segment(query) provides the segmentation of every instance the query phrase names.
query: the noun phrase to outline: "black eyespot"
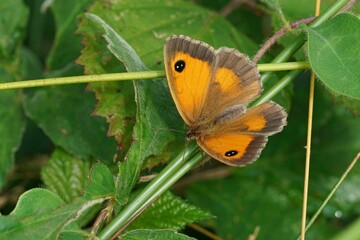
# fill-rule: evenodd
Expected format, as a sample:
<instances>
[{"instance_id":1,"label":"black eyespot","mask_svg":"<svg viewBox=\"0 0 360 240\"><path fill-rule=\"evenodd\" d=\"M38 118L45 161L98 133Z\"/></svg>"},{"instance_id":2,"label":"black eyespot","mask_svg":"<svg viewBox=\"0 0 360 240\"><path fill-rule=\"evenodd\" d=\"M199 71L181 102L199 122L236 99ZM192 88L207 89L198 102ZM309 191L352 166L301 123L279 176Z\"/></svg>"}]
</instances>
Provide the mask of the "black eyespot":
<instances>
[{"instance_id":1,"label":"black eyespot","mask_svg":"<svg viewBox=\"0 0 360 240\"><path fill-rule=\"evenodd\" d=\"M181 60L180 60L176 62L174 66L175 67L175 71L179 72L179 73L183 71L185 67L185 61Z\"/></svg>"},{"instance_id":2,"label":"black eyespot","mask_svg":"<svg viewBox=\"0 0 360 240\"><path fill-rule=\"evenodd\" d=\"M234 150L229 150L231 151L227 151L225 154L226 157L232 157L237 155L238 153L238 151Z\"/></svg>"}]
</instances>

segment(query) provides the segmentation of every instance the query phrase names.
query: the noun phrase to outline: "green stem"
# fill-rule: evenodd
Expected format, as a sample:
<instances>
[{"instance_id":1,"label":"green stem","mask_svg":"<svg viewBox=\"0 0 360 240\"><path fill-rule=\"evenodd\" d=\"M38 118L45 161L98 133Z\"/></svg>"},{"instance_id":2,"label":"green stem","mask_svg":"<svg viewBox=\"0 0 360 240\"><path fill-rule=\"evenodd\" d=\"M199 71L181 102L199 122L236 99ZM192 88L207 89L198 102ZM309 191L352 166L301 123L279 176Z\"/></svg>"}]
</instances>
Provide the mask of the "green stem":
<instances>
[{"instance_id":1,"label":"green stem","mask_svg":"<svg viewBox=\"0 0 360 240\"><path fill-rule=\"evenodd\" d=\"M29 80L14 82L0 83L0 90L5 90L23 88L29 88L38 87L59 85L74 84L84 83L103 82L116 81L135 80L139 80L159 78L165 78L165 71L161 70L156 71L127 72L120 73L104 74L90 75L78 76L66 77L52 78ZM288 63L273 64L275 63L267 64L258 64L258 68L260 72L269 71L281 71L301 69L305 69L309 67L308 62L286 62Z\"/></svg>"},{"instance_id":2,"label":"green stem","mask_svg":"<svg viewBox=\"0 0 360 240\"><path fill-rule=\"evenodd\" d=\"M298 75L303 71L299 70L295 70L297 71L292 71L290 72L286 75L279 81L274 85L267 91L258 98L255 102L250 105L255 106L270 100L277 94L282 90Z\"/></svg>"},{"instance_id":3,"label":"green stem","mask_svg":"<svg viewBox=\"0 0 360 240\"><path fill-rule=\"evenodd\" d=\"M338 181L334 186L322 204L314 215L311 219L307 225L305 229L305 232L307 232L309 228L310 228L322 211L332 197L351 171L360 157L360 152L359 152L356 157L355 157L347 168L346 170ZM298 240L300 239L300 234L297 239Z\"/></svg>"},{"instance_id":4,"label":"green stem","mask_svg":"<svg viewBox=\"0 0 360 240\"><path fill-rule=\"evenodd\" d=\"M279 63L284 62L286 61L296 53L302 46L305 42L305 37L301 35L295 39L293 43L289 45L278 54L272 61L272 63ZM327 8L325 11L310 24L308 25L311 27L316 27L323 23L324 22L329 19L342 9L349 1L350 0L338 0ZM262 78L261 78L263 82L264 83L270 79L272 73L271 72L267 72L267 73L262 74Z\"/></svg>"},{"instance_id":5,"label":"green stem","mask_svg":"<svg viewBox=\"0 0 360 240\"><path fill-rule=\"evenodd\" d=\"M152 181L122 210L121 214L118 215L99 233L98 238L101 239L108 239L114 235L120 228L131 220L133 216L142 211L152 202L168 189L180 178L195 166L203 160L204 156L199 150L195 142L191 142L188 147L186 151L178 155L167 167L163 169L161 173Z\"/></svg>"},{"instance_id":6,"label":"green stem","mask_svg":"<svg viewBox=\"0 0 360 240\"><path fill-rule=\"evenodd\" d=\"M90 75L78 76L67 77L51 78L31 80L15 82L1 83L0 86L0 90L10 89L25 88L48 86L60 85L71 84L88 83L95 82L121 81L125 80L142 79L150 79L157 78L165 76L165 71L152 71L130 72L107 74Z\"/></svg>"}]
</instances>

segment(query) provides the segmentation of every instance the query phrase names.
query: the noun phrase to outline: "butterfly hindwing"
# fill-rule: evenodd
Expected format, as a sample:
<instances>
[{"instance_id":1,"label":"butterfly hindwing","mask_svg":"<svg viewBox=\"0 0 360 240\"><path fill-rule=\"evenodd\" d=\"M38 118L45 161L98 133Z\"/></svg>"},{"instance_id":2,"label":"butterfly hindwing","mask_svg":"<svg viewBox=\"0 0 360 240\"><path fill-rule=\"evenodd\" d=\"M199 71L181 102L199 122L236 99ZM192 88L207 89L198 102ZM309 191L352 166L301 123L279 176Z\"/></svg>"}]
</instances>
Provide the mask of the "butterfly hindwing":
<instances>
[{"instance_id":1,"label":"butterfly hindwing","mask_svg":"<svg viewBox=\"0 0 360 240\"><path fill-rule=\"evenodd\" d=\"M281 131L286 124L286 120L287 114L281 106L273 102L267 102L250 109L245 113L233 119L218 123L210 134L198 139L198 144L211 156L227 164L237 166L243 166L256 160L265 146L269 136Z\"/></svg>"}]
</instances>

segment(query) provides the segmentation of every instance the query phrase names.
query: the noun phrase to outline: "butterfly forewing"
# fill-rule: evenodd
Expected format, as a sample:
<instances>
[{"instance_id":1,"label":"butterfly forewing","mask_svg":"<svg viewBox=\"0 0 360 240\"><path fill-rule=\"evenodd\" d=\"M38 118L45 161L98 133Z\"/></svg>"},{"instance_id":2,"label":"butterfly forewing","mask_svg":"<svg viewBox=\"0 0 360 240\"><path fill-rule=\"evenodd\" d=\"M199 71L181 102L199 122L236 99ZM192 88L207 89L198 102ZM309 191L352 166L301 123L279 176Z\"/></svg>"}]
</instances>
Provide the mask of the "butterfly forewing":
<instances>
[{"instance_id":1,"label":"butterfly forewing","mask_svg":"<svg viewBox=\"0 0 360 240\"><path fill-rule=\"evenodd\" d=\"M203 112L204 115L222 115L222 113L235 106L245 106L260 95L262 90L262 86L260 82L260 77L256 65L251 62L248 57L240 53L234 49L225 48L221 48L216 51L216 63L212 72L211 84L209 87L209 91L205 102L206 106L204 108L205 110L209 110L209 112Z\"/></svg>"},{"instance_id":2,"label":"butterfly forewing","mask_svg":"<svg viewBox=\"0 0 360 240\"><path fill-rule=\"evenodd\" d=\"M164 52L165 66L169 86L173 98L180 114L188 125L194 124L201 114L204 105L211 79L211 70L213 66L215 58L215 52L212 47L202 42L196 41L184 36L175 36L166 40Z\"/></svg>"}]
</instances>

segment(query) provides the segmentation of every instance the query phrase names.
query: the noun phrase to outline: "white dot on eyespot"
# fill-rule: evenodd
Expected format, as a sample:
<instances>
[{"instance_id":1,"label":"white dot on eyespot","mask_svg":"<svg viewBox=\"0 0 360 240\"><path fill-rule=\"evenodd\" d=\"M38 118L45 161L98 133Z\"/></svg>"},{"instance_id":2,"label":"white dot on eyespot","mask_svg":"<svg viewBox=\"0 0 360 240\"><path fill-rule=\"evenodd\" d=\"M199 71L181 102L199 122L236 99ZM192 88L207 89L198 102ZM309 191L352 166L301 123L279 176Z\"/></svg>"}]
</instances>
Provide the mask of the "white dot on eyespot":
<instances>
[{"instance_id":1,"label":"white dot on eyespot","mask_svg":"<svg viewBox=\"0 0 360 240\"><path fill-rule=\"evenodd\" d=\"M336 211L334 215L335 215L336 218L341 218L343 215L344 214L340 211Z\"/></svg>"}]
</instances>

